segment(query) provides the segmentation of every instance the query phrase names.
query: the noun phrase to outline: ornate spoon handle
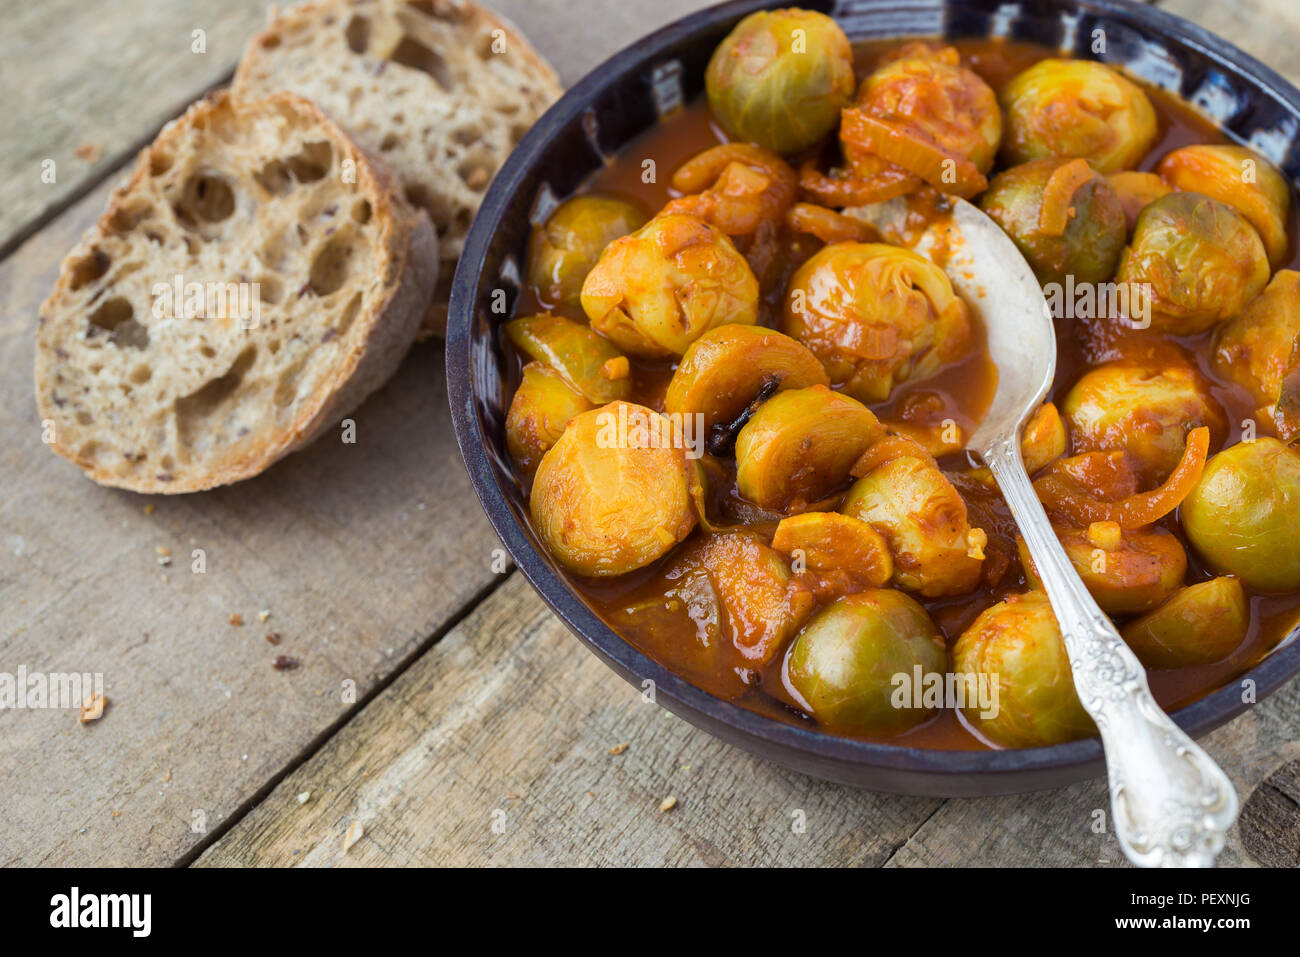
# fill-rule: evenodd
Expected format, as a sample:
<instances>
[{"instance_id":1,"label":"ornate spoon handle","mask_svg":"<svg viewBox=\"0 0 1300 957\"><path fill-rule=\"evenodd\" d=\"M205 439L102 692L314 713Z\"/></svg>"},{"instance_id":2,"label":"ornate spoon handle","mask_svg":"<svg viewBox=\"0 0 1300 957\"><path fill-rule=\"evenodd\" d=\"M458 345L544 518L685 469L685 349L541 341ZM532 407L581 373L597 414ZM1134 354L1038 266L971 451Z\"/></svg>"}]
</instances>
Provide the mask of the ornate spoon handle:
<instances>
[{"instance_id":1,"label":"ornate spoon handle","mask_svg":"<svg viewBox=\"0 0 1300 957\"><path fill-rule=\"evenodd\" d=\"M1163 712L1151 696L1143 667L1083 585L1054 533L1025 470L1017 441L1008 439L983 450L983 456L1003 494L1029 550L1063 634L1080 700L1099 728L1106 756L1115 830L1127 857L1138 866L1212 866L1238 811L1238 799L1230 780L1214 761Z\"/></svg>"}]
</instances>

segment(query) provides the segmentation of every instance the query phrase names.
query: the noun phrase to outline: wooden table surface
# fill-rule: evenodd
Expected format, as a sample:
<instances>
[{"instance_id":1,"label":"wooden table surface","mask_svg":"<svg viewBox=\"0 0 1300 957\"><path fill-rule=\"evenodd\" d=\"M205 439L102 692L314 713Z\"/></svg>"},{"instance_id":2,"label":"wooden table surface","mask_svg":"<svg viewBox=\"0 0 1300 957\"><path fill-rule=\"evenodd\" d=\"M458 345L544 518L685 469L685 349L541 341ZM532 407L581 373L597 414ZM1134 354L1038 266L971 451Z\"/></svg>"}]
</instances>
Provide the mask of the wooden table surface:
<instances>
[{"instance_id":1,"label":"wooden table surface","mask_svg":"<svg viewBox=\"0 0 1300 957\"><path fill-rule=\"evenodd\" d=\"M493 570L495 539L472 493L451 434L439 344L418 345L393 381L358 410L356 444L323 439L254 480L204 494L156 498L96 487L43 446L32 395L33 326L62 256L97 215L137 148L196 96L229 76L246 36L263 20L265 0L158 0L130 3L0 0L0 431L0 670L103 672L109 706L101 720L83 726L73 710L0 711L0 864L253 865L549 864L1122 865L1102 781L1016 797L956 801L877 795L828 785L749 757L648 703L587 652L545 608L518 572ZM1204 740L1235 781L1245 806L1221 862L1300 865L1300 682L1295 682ZM644 32L704 4L691 0L493 0L530 36L568 83ZM1163 6L1209 27L1300 83L1300 10L1288 0L1168 0ZM298 670L273 670L276 652L300 658Z\"/></svg>"}]
</instances>

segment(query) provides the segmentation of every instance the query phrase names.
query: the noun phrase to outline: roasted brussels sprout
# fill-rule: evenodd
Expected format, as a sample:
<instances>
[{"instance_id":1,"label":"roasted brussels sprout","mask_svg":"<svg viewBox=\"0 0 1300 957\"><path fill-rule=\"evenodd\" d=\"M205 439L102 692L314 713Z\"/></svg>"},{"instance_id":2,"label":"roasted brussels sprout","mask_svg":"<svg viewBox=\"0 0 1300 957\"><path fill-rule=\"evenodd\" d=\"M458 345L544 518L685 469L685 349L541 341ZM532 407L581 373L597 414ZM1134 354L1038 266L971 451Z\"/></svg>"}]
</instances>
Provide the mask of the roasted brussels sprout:
<instances>
[{"instance_id":1,"label":"roasted brussels sprout","mask_svg":"<svg viewBox=\"0 0 1300 957\"><path fill-rule=\"evenodd\" d=\"M1014 77L1003 90L1001 100L1005 116L1004 154L1011 165L1051 156L1075 157L1088 160L1096 170L1106 174L1136 166L1154 144L1158 131L1155 111L1147 95L1136 85L1111 68L1095 61L1044 59Z\"/></svg>"},{"instance_id":2,"label":"roasted brussels sprout","mask_svg":"<svg viewBox=\"0 0 1300 957\"><path fill-rule=\"evenodd\" d=\"M593 328L630 354L649 357L679 357L695 339L708 330L727 323L752 324L757 320L758 284L747 262L723 232L695 217L681 214L658 216L641 229L608 245L585 280L580 299Z\"/></svg>"},{"instance_id":3,"label":"roasted brussels sprout","mask_svg":"<svg viewBox=\"0 0 1300 957\"><path fill-rule=\"evenodd\" d=\"M852 49L846 36L832 18L818 12L795 9L755 12L740 22L714 51L705 76L708 100L715 117L732 138L752 142L778 153L795 153L812 146L835 128L842 108L850 102L855 84Z\"/></svg>"},{"instance_id":4,"label":"roasted brussels sprout","mask_svg":"<svg viewBox=\"0 0 1300 957\"><path fill-rule=\"evenodd\" d=\"M581 324L565 318L546 314L541 314L513 320L505 324L504 331L511 342L527 356L552 368L572 387L593 404L603 404L628 397L630 390L629 379L614 372L619 360L626 360L609 341Z\"/></svg>"},{"instance_id":5,"label":"roasted brussels sprout","mask_svg":"<svg viewBox=\"0 0 1300 957\"><path fill-rule=\"evenodd\" d=\"M782 510L801 507L816 502L845 483L856 460L870 444L884 433L873 413L852 398L832 391L822 384L780 392L762 404L738 434L735 447L738 489L744 497L764 508Z\"/></svg>"},{"instance_id":6,"label":"roasted brussels sprout","mask_svg":"<svg viewBox=\"0 0 1300 957\"><path fill-rule=\"evenodd\" d=\"M1123 283L1138 283L1148 290L1152 328L1182 336L1204 332L1222 320L1236 315L1263 289L1270 276L1268 259L1257 231L1234 208L1197 193L1175 191L1148 204L1139 216L1132 239L1121 258L1117 279Z\"/></svg>"},{"instance_id":7,"label":"roasted brussels sprout","mask_svg":"<svg viewBox=\"0 0 1300 957\"><path fill-rule=\"evenodd\" d=\"M823 363L833 384L863 402L885 401L898 383L934 374L942 365L962 357L971 339L969 312L942 269L912 251L888 245L847 242L827 246L810 258L791 278L781 322L782 330L805 344Z\"/></svg>"},{"instance_id":8,"label":"roasted brussels sprout","mask_svg":"<svg viewBox=\"0 0 1300 957\"><path fill-rule=\"evenodd\" d=\"M506 419L507 449L525 471L535 468L543 456L559 439L569 421L578 415L593 408L593 404L568 384L560 373L548 366L534 361L524 367L521 382L512 399Z\"/></svg>"},{"instance_id":9,"label":"roasted brussels sprout","mask_svg":"<svg viewBox=\"0 0 1300 957\"><path fill-rule=\"evenodd\" d=\"M996 176L980 201L980 206L1011 237L1033 269L1040 283L1063 282L1068 274L1078 283L1098 283L1112 278L1128 233L1122 205L1112 187L1082 159L1047 158L1016 166Z\"/></svg>"},{"instance_id":10,"label":"roasted brussels sprout","mask_svg":"<svg viewBox=\"0 0 1300 957\"><path fill-rule=\"evenodd\" d=\"M697 522L691 486L699 481L679 434L668 419L647 408L630 403L616 402L577 415L542 459L536 473L529 503L534 528L554 558L574 574L589 576L618 576L650 564L686 537Z\"/></svg>"},{"instance_id":11,"label":"roasted brussels sprout","mask_svg":"<svg viewBox=\"0 0 1300 957\"><path fill-rule=\"evenodd\" d=\"M669 413L699 413L703 415L705 428L735 420L770 381L779 389L799 389L828 382L824 367L808 349L792 338L774 330L759 326L725 325L705 333L688 348L669 384L665 399L665 410Z\"/></svg>"},{"instance_id":12,"label":"roasted brussels sprout","mask_svg":"<svg viewBox=\"0 0 1300 957\"><path fill-rule=\"evenodd\" d=\"M1279 270L1262 293L1247 304L1241 315L1221 325L1217 330L1213 363L1216 373L1245 387L1262 407L1270 408L1278 402L1284 380L1290 368L1295 342L1300 333L1300 271Z\"/></svg>"},{"instance_id":13,"label":"roasted brussels sprout","mask_svg":"<svg viewBox=\"0 0 1300 957\"><path fill-rule=\"evenodd\" d=\"M1171 187L1159 176L1154 173L1122 170L1108 175L1107 180L1119 199L1124 212L1126 224L1126 234L1131 234L1142 210L1153 201L1171 192Z\"/></svg>"},{"instance_id":14,"label":"roasted brussels sprout","mask_svg":"<svg viewBox=\"0 0 1300 957\"><path fill-rule=\"evenodd\" d=\"M1263 437L1227 448L1209 461L1200 480L1180 508L1181 523L1194 548L1210 566L1222 573L1236 575L1247 586L1262 591L1284 591L1300 588L1300 459L1300 453L1274 438Z\"/></svg>"},{"instance_id":15,"label":"roasted brussels sprout","mask_svg":"<svg viewBox=\"0 0 1300 957\"><path fill-rule=\"evenodd\" d=\"M631 233L643 226L649 217L634 203L619 199L590 195L573 197L558 206L543 225L535 229L531 235L527 260L527 279L542 303L549 308L581 309L580 293L586 276L606 246L614 240Z\"/></svg>"},{"instance_id":16,"label":"roasted brussels sprout","mask_svg":"<svg viewBox=\"0 0 1300 957\"><path fill-rule=\"evenodd\" d=\"M886 163L907 171L940 191L970 197L987 185L983 175L992 168L1002 133L1002 118L994 92L977 74L962 65L956 48L910 42L866 78L856 97L856 109L845 112L840 133L846 156L858 179L871 180Z\"/></svg>"},{"instance_id":17,"label":"roasted brussels sprout","mask_svg":"<svg viewBox=\"0 0 1300 957\"><path fill-rule=\"evenodd\" d=\"M887 542L874 528L855 518L832 512L809 512L785 518L780 522L772 539L772 548L797 562L801 560L808 570L823 572L843 571L875 588L885 585L893 575L893 564Z\"/></svg>"},{"instance_id":18,"label":"roasted brussels sprout","mask_svg":"<svg viewBox=\"0 0 1300 957\"><path fill-rule=\"evenodd\" d=\"M819 723L838 731L866 734L900 733L930 717L934 710L915 706L913 695L901 693L901 682L914 683L918 667L922 676L947 673L946 645L923 608L907 595L892 589L873 589L840 598L816 614L797 636L787 663L790 683Z\"/></svg>"},{"instance_id":19,"label":"roasted brussels sprout","mask_svg":"<svg viewBox=\"0 0 1300 957\"><path fill-rule=\"evenodd\" d=\"M1289 244L1286 226L1290 208L1290 189L1278 169L1253 151L1239 146L1200 144L1177 149L1166 156L1159 165L1158 172L1173 188L1205 195L1235 208L1253 225L1264 243L1270 263L1275 267L1285 260Z\"/></svg>"},{"instance_id":20,"label":"roasted brussels sprout","mask_svg":"<svg viewBox=\"0 0 1300 957\"><path fill-rule=\"evenodd\" d=\"M1124 626L1121 630L1122 637L1144 665L1150 668L1168 669L1207 664L1224 659L1246 638L1249 622L1249 610L1242 584L1234 577L1220 577L1183 588L1158 608Z\"/></svg>"},{"instance_id":21,"label":"roasted brussels sprout","mask_svg":"<svg viewBox=\"0 0 1300 957\"><path fill-rule=\"evenodd\" d=\"M1210 392L1209 384L1190 363L1160 364L1119 360L1090 369L1068 392L1060 409L1068 427L1073 454L1094 451L1126 451L1140 466L1141 477L1148 485L1164 480L1181 461L1188 433L1199 426L1209 427L1212 446L1222 442L1228 433L1225 414Z\"/></svg>"},{"instance_id":22,"label":"roasted brussels sprout","mask_svg":"<svg viewBox=\"0 0 1300 957\"><path fill-rule=\"evenodd\" d=\"M759 667L772 660L798 628L808 619L815 603L814 594L796 578L781 555L745 530L707 535L693 550L711 579L722 608L723 627L737 650L751 663Z\"/></svg>"},{"instance_id":23,"label":"roasted brussels sprout","mask_svg":"<svg viewBox=\"0 0 1300 957\"><path fill-rule=\"evenodd\" d=\"M894 563L893 583L897 586L929 598L968 593L978 584L987 536L969 525L965 501L935 463L918 449L916 454L898 454L872 466L852 487L839 510L868 524L885 537Z\"/></svg>"},{"instance_id":24,"label":"roasted brussels sprout","mask_svg":"<svg viewBox=\"0 0 1300 957\"><path fill-rule=\"evenodd\" d=\"M1061 632L1045 593L1037 591L1022 595L1014 595L984 611L956 642L953 653L953 671L968 682L986 681L997 685L996 713L990 716L969 705L963 709L967 719L991 740L1006 747L1035 747L1060 743L1096 734L1095 726L1079 700Z\"/></svg>"},{"instance_id":25,"label":"roasted brussels sprout","mask_svg":"<svg viewBox=\"0 0 1300 957\"><path fill-rule=\"evenodd\" d=\"M1086 528L1056 527L1057 536L1086 587L1103 611L1115 615L1141 613L1156 607L1172 595L1182 584L1187 568L1187 556L1179 540L1167 530L1157 526L1144 529L1123 530L1116 523L1100 522ZM1031 586L1036 589L1042 588L1036 569L1022 539L1018 543L1022 565Z\"/></svg>"}]
</instances>

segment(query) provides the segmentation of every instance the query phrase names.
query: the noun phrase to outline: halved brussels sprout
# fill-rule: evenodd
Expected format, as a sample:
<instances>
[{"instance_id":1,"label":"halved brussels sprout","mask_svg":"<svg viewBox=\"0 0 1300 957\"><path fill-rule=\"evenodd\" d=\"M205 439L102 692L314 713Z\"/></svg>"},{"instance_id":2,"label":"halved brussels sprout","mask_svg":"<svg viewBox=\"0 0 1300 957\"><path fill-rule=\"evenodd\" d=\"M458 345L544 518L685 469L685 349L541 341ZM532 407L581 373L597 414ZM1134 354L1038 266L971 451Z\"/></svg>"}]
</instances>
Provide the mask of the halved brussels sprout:
<instances>
[{"instance_id":1,"label":"halved brussels sprout","mask_svg":"<svg viewBox=\"0 0 1300 957\"><path fill-rule=\"evenodd\" d=\"M585 277L609 243L640 228L649 218L641 208L629 201L592 195L573 197L558 206L543 225L534 229L530 239L527 261L527 279L541 302L549 308L581 309L580 295Z\"/></svg>"},{"instance_id":2,"label":"halved brussels sprout","mask_svg":"<svg viewBox=\"0 0 1300 957\"><path fill-rule=\"evenodd\" d=\"M1068 274L1078 283L1097 283L1111 279L1128 235L1121 202L1110 185L1081 159L1047 158L1016 166L997 175L979 201L981 208L1007 232L1032 267L1040 283L1063 282Z\"/></svg>"},{"instance_id":3,"label":"halved brussels sprout","mask_svg":"<svg viewBox=\"0 0 1300 957\"><path fill-rule=\"evenodd\" d=\"M1060 743L1094 735L1097 728L1079 701L1063 639L1047 597L1042 591L1014 595L984 611L956 642L953 652L953 671L968 681L986 681L997 687L996 714L989 716L970 704L963 709L967 719L991 740L1006 747L1036 747Z\"/></svg>"},{"instance_id":4,"label":"halved brussels sprout","mask_svg":"<svg viewBox=\"0 0 1300 957\"><path fill-rule=\"evenodd\" d=\"M750 662L760 667L772 660L810 615L815 603L813 592L793 576L785 558L747 531L730 531L706 535L693 550L712 581L721 605L724 629L737 650Z\"/></svg>"},{"instance_id":5,"label":"halved brussels sprout","mask_svg":"<svg viewBox=\"0 0 1300 957\"><path fill-rule=\"evenodd\" d=\"M755 12L742 20L713 52L705 76L708 100L715 117L733 139L749 141L779 153L795 153L812 146L835 128L841 112L852 96L855 82L852 47L836 21L819 12L796 9Z\"/></svg>"},{"instance_id":6,"label":"halved brussels sprout","mask_svg":"<svg viewBox=\"0 0 1300 957\"><path fill-rule=\"evenodd\" d=\"M1232 207L1197 193L1175 191L1148 204L1139 216L1131 242L1122 255L1117 277L1121 283L1139 283L1148 290L1152 328L1181 336L1203 332L1221 321L1239 314L1247 303L1263 289L1271 274L1268 259L1259 235L1247 220Z\"/></svg>"},{"instance_id":7,"label":"halved brussels sprout","mask_svg":"<svg viewBox=\"0 0 1300 957\"><path fill-rule=\"evenodd\" d=\"M587 576L618 576L648 565L685 538L698 520L691 492L699 477L687 457L680 433L665 416L633 403L616 402L578 415L542 459L536 472L530 498L530 511L536 532L555 559L575 574Z\"/></svg>"},{"instance_id":8,"label":"halved brussels sprout","mask_svg":"<svg viewBox=\"0 0 1300 957\"><path fill-rule=\"evenodd\" d=\"M970 197L987 185L982 175L992 168L1002 134L1002 117L994 92L976 73L962 65L957 49L917 42L907 44L868 76L857 93L856 109L845 113L840 133L846 156L859 179L870 180L884 164L892 164L920 178L939 191Z\"/></svg>"},{"instance_id":9,"label":"halved brussels sprout","mask_svg":"<svg viewBox=\"0 0 1300 957\"><path fill-rule=\"evenodd\" d=\"M1052 156L1086 158L1099 172L1108 173L1135 167L1155 143L1159 128L1154 108L1142 89L1111 68L1095 61L1044 59L1014 77L1002 91L1001 101L1005 116L1004 154L1011 165Z\"/></svg>"},{"instance_id":10,"label":"halved brussels sprout","mask_svg":"<svg viewBox=\"0 0 1300 957\"><path fill-rule=\"evenodd\" d=\"M1182 584L1187 568L1186 552L1177 538L1167 530L1157 526L1144 529L1123 530L1112 523L1097 523L1089 528L1056 527L1055 531L1074 568L1097 603L1108 614L1118 615L1144 612L1156 607L1176 592ZM1023 539L1018 539L1020 558L1030 585L1035 589L1043 587Z\"/></svg>"},{"instance_id":11,"label":"halved brussels sprout","mask_svg":"<svg viewBox=\"0 0 1300 957\"><path fill-rule=\"evenodd\" d=\"M900 733L933 716L933 708L915 707L913 695L900 693L900 676L909 685L915 682L918 667L922 676L947 673L947 656L944 641L922 607L907 595L892 589L873 589L840 598L820 611L806 625L795 640L787 664L789 682L820 724L837 731L864 734Z\"/></svg>"},{"instance_id":12,"label":"halved brussels sprout","mask_svg":"<svg viewBox=\"0 0 1300 957\"><path fill-rule=\"evenodd\" d=\"M969 525L965 501L941 470L923 453L918 455L900 454L873 466L852 486L839 511L869 524L886 538L894 565L893 582L897 586L930 598L968 593L978 585L987 535Z\"/></svg>"},{"instance_id":13,"label":"halved brussels sprout","mask_svg":"<svg viewBox=\"0 0 1300 957\"><path fill-rule=\"evenodd\" d=\"M769 382L775 381L778 390L829 384L824 368L814 355L799 342L772 329L749 325L725 325L705 333L688 348L669 384L665 399L665 410L669 413L701 413L706 428L735 420Z\"/></svg>"},{"instance_id":14,"label":"halved brussels sprout","mask_svg":"<svg viewBox=\"0 0 1300 957\"><path fill-rule=\"evenodd\" d=\"M1237 145L1199 144L1174 150L1161 161L1157 171L1175 189L1202 194L1233 207L1253 225L1263 241L1270 263L1275 267L1285 260L1289 243L1286 227L1290 209L1290 189L1277 168L1253 151Z\"/></svg>"},{"instance_id":15,"label":"halved brussels sprout","mask_svg":"<svg viewBox=\"0 0 1300 957\"><path fill-rule=\"evenodd\" d=\"M1216 373L1247 388L1261 407L1271 408L1278 402L1285 378L1291 365L1295 342L1300 333L1300 272L1284 269L1277 272L1262 293L1248 303L1241 315L1225 323L1217 330L1213 364Z\"/></svg>"},{"instance_id":16,"label":"halved brussels sprout","mask_svg":"<svg viewBox=\"0 0 1300 957\"><path fill-rule=\"evenodd\" d=\"M624 358L611 342L581 324L559 316L540 314L509 321L503 328L509 340L530 358L546 365L558 372L568 384L593 404L602 404L629 397L631 381L625 376L612 376L610 363Z\"/></svg>"},{"instance_id":17,"label":"halved brussels sprout","mask_svg":"<svg viewBox=\"0 0 1300 957\"><path fill-rule=\"evenodd\" d=\"M520 467L526 470L534 469L545 453L558 441L569 421L578 415L593 408L593 404L570 386L558 372L547 365L534 361L524 367L521 382L512 399L506 419L507 449Z\"/></svg>"},{"instance_id":18,"label":"halved brussels sprout","mask_svg":"<svg viewBox=\"0 0 1300 957\"><path fill-rule=\"evenodd\" d=\"M1122 637L1144 665L1150 668L1168 669L1207 664L1224 659L1236 649L1246 637L1249 624L1249 607L1240 581L1232 577L1220 577L1183 588L1158 608L1124 626L1121 630Z\"/></svg>"},{"instance_id":19,"label":"halved brussels sprout","mask_svg":"<svg viewBox=\"0 0 1300 957\"><path fill-rule=\"evenodd\" d=\"M772 540L772 548L793 559L801 559L807 569L819 572L843 571L875 588L885 585L893 575L893 564L887 542L874 528L855 518L832 512L809 512L784 518L778 525Z\"/></svg>"},{"instance_id":20,"label":"halved brussels sprout","mask_svg":"<svg viewBox=\"0 0 1300 957\"><path fill-rule=\"evenodd\" d=\"M1159 176L1153 173L1123 170L1107 175L1107 180L1118 197L1124 212L1126 224L1126 234L1131 234L1142 210L1153 201L1172 192L1172 188Z\"/></svg>"},{"instance_id":21,"label":"halved brussels sprout","mask_svg":"<svg viewBox=\"0 0 1300 957\"><path fill-rule=\"evenodd\" d=\"M956 294L942 269L910 250L888 245L850 242L827 246L810 258L791 278L780 329L805 344L824 365L832 383L863 402L885 401L898 383L931 375L943 365L963 357L972 336L967 306Z\"/></svg>"},{"instance_id":22,"label":"halved brussels sprout","mask_svg":"<svg viewBox=\"0 0 1300 957\"><path fill-rule=\"evenodd\" d=\"M783 510L816 502L844 484L856 459L884 432L873 413L854 399L832 391L822 384L780 392L760 406L736 438L737 486L742 496L765 508Z\"/></svg>"},{"instance_id":23,"label":"halved brussels sprout","mask_svg":"<svg viewBox=\"0 0 1300 957\"><path fill-rule=\"evenodd\" d=\"M747 262L723 232L693 216L675 214L656 217L638 231L607 246L585 280L580 300L593 328L630 354L651 357L678 357L705 331L729 323L751 325L757 321L758 284Z\"/></svg>"},{"instance_id":24,"label":"halved brussels sprout","mask_svg":"<svg viewBox=\"0 0 1300 957\"><path fill-rule=\"evenodd\" d=\"M1092 451L1127 451L1141 467L1141 476L1148 485L1164 480L1181 461L1188 433L1200 426L1209 427L1212 448L1223 441L1228 433L1225 414L1210 392L1209 384L1190 363L1151 364L1127 360L1118 360L1091 369L1068 391L1062 406L1074 454Z\"/></svg>"},{"instance_id":25,"label":"halved brussels sprout","mask_svg":"<svg viewBox=\"0 0 1300 957\"><path fill-rule=\"evenodd\" d=\"M1262 591L1289 591L1300 587L1300 453L1276 439L1263 437L1227 448L1209 461L1199 482L1181 505L1180 518L1185 532L1198 553L1217 571L1238 576L1246 586Z\"/></svg>"}]
</instances>

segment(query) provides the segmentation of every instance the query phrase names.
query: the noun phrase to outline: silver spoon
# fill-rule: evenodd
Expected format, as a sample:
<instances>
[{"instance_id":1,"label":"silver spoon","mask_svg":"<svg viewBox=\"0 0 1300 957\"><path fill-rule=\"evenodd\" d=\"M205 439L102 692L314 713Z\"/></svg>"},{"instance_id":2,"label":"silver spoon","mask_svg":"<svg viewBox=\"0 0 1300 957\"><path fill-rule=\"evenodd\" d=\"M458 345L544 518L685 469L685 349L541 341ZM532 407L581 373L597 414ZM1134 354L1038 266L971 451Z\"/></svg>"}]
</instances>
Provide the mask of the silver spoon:
<instances>
[{"instance_id":1,"label":"silver spoon","mask_svg":"<svg viewBox=\"0 0 1300 957\"><path fill-rule=\"evenodd\" d=\"M1025 420L1045 399L1055 374L1056 348L1053 321L1037 279L1015 245L990 218L969 202L954 198L951 219L927 228L912 248L942 265L958 293L981 314L987 331L988 348L998 371L998 385L989 411L967 443L991 471L1024 538L1062 632L1081 702L1098 727L1106 756L1114 826L1125 855L1137 866L1212 866L1238 813L1238 798L1224 771L1163 712L1151 695L1143 667L1083 585L1054 532L1023 465L1019 438ZM850 211L871 222L891 239L899 239L898 216L907 209L896 202ZM930 255L938 244L943 257Z\"/></svg>"}]
</instances>

